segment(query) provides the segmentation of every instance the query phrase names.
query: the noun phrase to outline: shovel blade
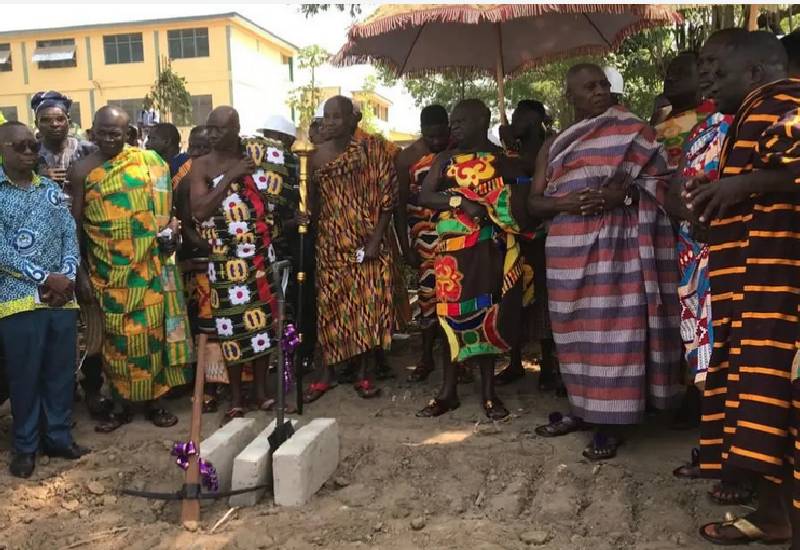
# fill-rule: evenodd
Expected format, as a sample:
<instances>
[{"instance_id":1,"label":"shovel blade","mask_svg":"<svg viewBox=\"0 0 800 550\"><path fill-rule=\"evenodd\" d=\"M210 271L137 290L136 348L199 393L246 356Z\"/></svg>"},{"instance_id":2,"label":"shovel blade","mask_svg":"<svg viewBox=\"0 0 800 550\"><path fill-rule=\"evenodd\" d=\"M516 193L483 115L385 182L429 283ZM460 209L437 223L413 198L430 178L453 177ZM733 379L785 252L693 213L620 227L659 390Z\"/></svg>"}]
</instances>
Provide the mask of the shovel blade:
<instances>
[{"instance_id":1,"label":"shovel blade","mask_svg":"<svg viewBox=\"0 0 800 550\"><path fill-rule=\"evenodd\" d=\"M282 424L278 425L268 438L271 452L274 452L277 448L294 434L294 428L291 421L287 421Z\"/></svg>"}]
</instances>

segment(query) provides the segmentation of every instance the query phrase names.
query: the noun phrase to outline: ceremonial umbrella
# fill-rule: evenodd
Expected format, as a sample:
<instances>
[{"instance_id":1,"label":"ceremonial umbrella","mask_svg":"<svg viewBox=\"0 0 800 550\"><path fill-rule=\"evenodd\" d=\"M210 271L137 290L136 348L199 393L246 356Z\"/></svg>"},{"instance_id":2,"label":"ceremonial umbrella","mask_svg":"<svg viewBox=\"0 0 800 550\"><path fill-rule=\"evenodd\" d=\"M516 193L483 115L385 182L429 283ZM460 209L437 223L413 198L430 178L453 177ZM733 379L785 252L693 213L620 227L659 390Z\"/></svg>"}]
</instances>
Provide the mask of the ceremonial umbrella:
<instances>
[{"instance_id":1,"label":"ceremonial umbrella","mask_svg":"<svg viewBox=\"0 0 800 550\"><path fill-rule=\"evenodd\" d=\"M505 122L504 79L553 60L577 55L600 54L616 49L625 38L643 29L682 21L681 15L665 5L637 4L404 4L387 4L379 8L365 20L352 26L348 33L348 40L331 62L339 66L369 63L381 65L394 71L397 76L431 74L447 69L464 69L494 75L497 81L501 115Z\"/></svg>"}]
</instances>

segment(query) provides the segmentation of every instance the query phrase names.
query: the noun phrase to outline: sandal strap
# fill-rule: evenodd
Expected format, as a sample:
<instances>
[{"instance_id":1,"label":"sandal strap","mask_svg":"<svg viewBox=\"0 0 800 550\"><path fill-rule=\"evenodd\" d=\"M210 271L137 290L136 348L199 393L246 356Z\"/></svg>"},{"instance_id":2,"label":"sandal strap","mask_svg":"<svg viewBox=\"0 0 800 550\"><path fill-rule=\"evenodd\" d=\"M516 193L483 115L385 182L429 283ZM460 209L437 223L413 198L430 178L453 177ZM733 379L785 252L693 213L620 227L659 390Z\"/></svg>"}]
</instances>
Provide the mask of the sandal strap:
<instances>
[{"instance_id":1,"label":"sandal strap","mask_svg":"<svg viewBox=\"0 0 800 550\"><path fill-rule=\"evenodd\" d=\"M309 390L319 392L325 392L332 388L329 383L319 382L314 382L309 385Z\"/></svg>"},{"instance_id":2,"label":"sandal strap","mask_svg":"<svg viewBox=\"0 0 800 550\"><path fill-rule=\"evenodd\" d=\"M367 391L373 388L374 387L371 381L367 379L363 379L356 382L355 386L357 389L361 389Z\"/></svg>"},{"instance_id":3,"label":"sandal strap","mask_svg":"<svg viewBox=\"0 0 800 550\"><path fill-rule=\"evenodd\" d=\"M767 538L763 530L745 518L738 518L738 519L728 522L723 523L723 525L731 526L737 529L744 535L752 540L761 540Z\"/></svg>"}]
</instances>

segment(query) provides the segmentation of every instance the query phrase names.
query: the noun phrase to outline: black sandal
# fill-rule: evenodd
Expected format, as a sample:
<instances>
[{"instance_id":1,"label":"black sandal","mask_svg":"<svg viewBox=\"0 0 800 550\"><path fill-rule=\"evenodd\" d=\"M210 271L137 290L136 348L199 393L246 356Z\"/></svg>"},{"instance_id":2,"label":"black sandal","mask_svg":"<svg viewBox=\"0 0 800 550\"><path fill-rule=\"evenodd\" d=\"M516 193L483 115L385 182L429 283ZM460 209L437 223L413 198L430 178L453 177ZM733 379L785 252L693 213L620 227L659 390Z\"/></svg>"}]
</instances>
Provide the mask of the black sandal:
<instances>
[{"instance_id":1,"label":"black sandal","mask_svg":"<svg viewBox=\"0 0 800 550\"><path fill-rule=\"evenodd\" d=\"M428 418L437 417L459 408L460 407L460 403L458 399L450 400L441 400L437 398L434 398L422 409L416 413L416 416L422 418Z\"/></svg>"},{"instance_id":2,"label":"black sandal","mask_svg":"<svg viewBox=\"0 0 800 550\"><path fill-rule=\"evenodd\" d=\"M596 433L592 440L582 453L584 457L592 461L608 460L615 457L618 449L623 443L623 439L613 436L609 436L602 433Z\"/></svg>"},{"instance_id":3,"label":"black sandal","mask_svg":"<svg viewBox=\"0 0 800 550\"><path fill-rule=\"evenodd\" d=\"M576 431L584 431L588 428L581 418L570 415L563 415L558 412L554 412L549 415L548 419L549 423L545 425L537 426L534 431L538 436L551 438L563 436Z\"/></svg>"},{"instance_id":4,"label":"black sandal","mask_svg":"<svg viewBox=\"0 0 800 550\"><path fill-rule=\"evenodd\" d=\"M482 404L486 415L491 421L501 421L510 418L510 413L503 403L497 396L492 399L485 400Z\"/></svg>"},{"instance_id":5,"label":"black sandal","mask_svg":"<svg viewBox=\"0 0 800 550\"><path fill-rule=\"evenodd\" d=\"M243 418L245 414L245 410L241 407L232 407L226 411L221 419L220 426L223 426L235 418Z\"/></svg>"},{"instance_id":6,"label":"black sandal","mask_svg":"<svg viewBox=\"0 0 800 550\"><path fill-rule=\"evenodd\" d=\"M746 518L739 518L728 521L707 523L699 529L700 536L713 544L726 546L747 545L753 542L757 542L764 545L773 545L784 544L790 540L788 537L773 537L769 535L758 526ZM719 529L727 527L735 529L739 535L730 537L721 535ZM715 534L709 533L709 527L713 527Z\"/></svg>"},{"instance_id":7,"label":"black sandal","mask_svg":"<svg viewBox=\"0 0 800 550\"><path fill-rule=\"evenodd\" d=\"M112 432L124 425L132 422L132 415L129 410L125 410L121 411L113 411L107 414L107 419L94 427L94 432L107 434Z\"/></svg>"},{"instance_id":8,"label":"black sandal","mask_svg":"<svg viewBox=\"0 0 800 550\"><path fill-rule=\"evenodd\" d=\"M144 417L157 427L163 428L172 427L178 423L178 419L175 415L163 408L156 408L148 411Z\"/></svg>"},{"instance_id":9,"label":"black sandal","mask_svg":"<svg viewBox=\"0 0 800 550\"><path fill-rule=\"evenodd\" d=\"M750 504L754 496L753 488L741 482L736 482L722 481L714 486L708 493L709 499L716 504L724 506L741 505L745 505Z\"/></svg>"},{"instance_id":10,"label":"black sandal","mask_svg":"<svg viewBox=\"0 0 800 550\"><path fill-rule=\"evenodd\" d=\"M697 479L701 478L701 471L699 466L700 462L699 457L699 448L693 448L691 452L691 461L676 468L672 472L674 477L681 479Z\"/></svg>"},{"instance_id":11,"label":"black sandal","mask_svg":"<svg viewBox=\"0 0 800 550\"><path fill-rule=\"evenodd\" d=\"M209 413L213 413L217 412L218 408L218 400L214 397L210 397L206 396L203 401L202 409L202 413L206 414Z\"/></svg>"}]
</instances>

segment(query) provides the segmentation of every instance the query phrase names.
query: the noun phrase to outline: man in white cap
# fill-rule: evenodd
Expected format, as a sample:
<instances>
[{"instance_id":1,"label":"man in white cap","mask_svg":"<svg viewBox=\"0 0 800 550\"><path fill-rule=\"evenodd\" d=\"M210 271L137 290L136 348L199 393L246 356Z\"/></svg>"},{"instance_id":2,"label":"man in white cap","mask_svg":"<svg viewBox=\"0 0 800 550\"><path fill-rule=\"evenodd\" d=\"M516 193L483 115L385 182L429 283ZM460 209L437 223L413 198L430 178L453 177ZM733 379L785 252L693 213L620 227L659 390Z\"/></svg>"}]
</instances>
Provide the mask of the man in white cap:
<instances>
[{"instance_id":1,"label":"man in white cap","mask_svg":"<svg viewBox=\"0 0 800 550\"><path fill-rule=\"evenodd\" d=\"M297 135L297 131L295 125L284 116L277 114L273 114L268 117L263 124L264 125L256 130L261 133L267 138L274 139L282 142L286 149L290 151Z\"/></svg>"},{"instance_id":2,"label":"man in white cap","mask_svg":"<svg viewBox=\"0 0 800 550\"><path fill-rule=\"evenodd\" d=\"M610 84L610 91L613 102L613 104L619 105L623 105L624 89L624 82L622 74L615 68L607 65L603 70Z\"/></svg>"}]
</instances>

